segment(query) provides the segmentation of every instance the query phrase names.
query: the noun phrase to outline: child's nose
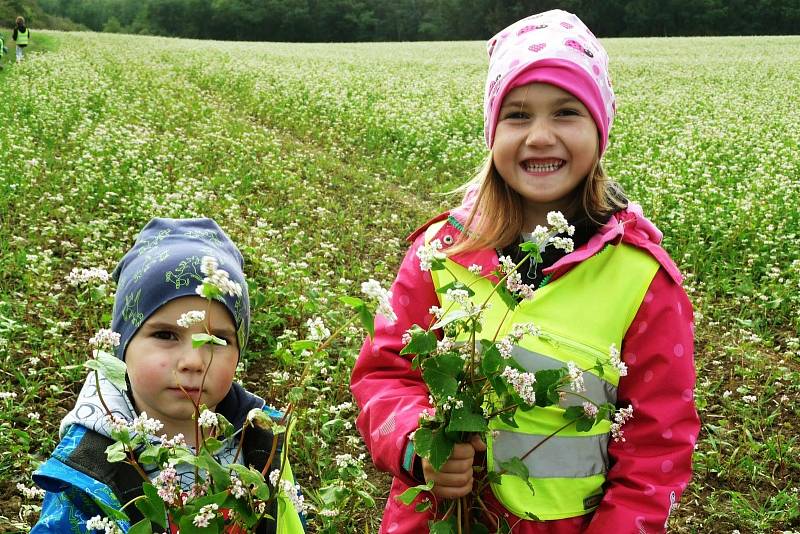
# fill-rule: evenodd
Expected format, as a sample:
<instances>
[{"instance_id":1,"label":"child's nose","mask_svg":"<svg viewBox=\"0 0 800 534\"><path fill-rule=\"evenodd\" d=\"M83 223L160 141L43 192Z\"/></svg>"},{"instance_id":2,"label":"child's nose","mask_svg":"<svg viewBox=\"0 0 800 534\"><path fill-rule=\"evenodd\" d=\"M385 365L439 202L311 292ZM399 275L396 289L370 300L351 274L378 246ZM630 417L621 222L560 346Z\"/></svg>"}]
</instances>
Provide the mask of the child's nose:
<instances>
[{"instance_id":1,"label":"child's nose","mask_svg":"<svg viewBox=\"0 0 800 534\"><path fill-rule=\"evenodd\" d=\"M541 120L534 120L529 128L525 143L530 146L548 146L554 144L555 140L555 136L553 131L547 121Z\"/></svg>"},{"instance_id":2,"label":"child's nose","mask_svg":"<svg viewBox=\"0 0 800 534\"><path fill-rule=\"evenodd\" d=\"M189 372L198 372L204 370L206 363L207 353L206 355L207 350L205 346L197 348L188 347L183 351L179 365L180 371Z\"/></svg>"}]
</instances>

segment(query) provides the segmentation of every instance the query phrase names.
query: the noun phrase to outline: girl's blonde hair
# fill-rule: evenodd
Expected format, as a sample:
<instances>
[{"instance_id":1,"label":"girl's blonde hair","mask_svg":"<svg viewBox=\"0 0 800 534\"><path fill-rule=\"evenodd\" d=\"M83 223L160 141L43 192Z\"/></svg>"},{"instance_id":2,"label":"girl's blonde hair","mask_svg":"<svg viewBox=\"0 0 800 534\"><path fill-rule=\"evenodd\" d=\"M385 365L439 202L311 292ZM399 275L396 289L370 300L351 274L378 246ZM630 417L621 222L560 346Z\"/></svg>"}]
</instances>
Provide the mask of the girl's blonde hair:
<instances>
[{"instance_id":1,"label":"girl's blonde hair","mask_svg":"<svg viewBox=\"0 0 800 534\"><path fill-rule=\"evenodd\" d=\"M21 16L17 16L16 19L16 24L20 24L20 23L24 24L25 22L24 18Z\"/></svg>"},{"instance_id":2,"label":"girl's blonde hair","mask_svg":"<svg viewBox=\"0 0 800 534\"><path fill-rule=\"evenodd\" d=\"M520 195L510 187L497 171L491 152L474 178L454 191L470 196L474 194L474 205L470 211L461 236L455 245L448 250L448 255L488 248L501 249L515 242L522 232L532 230L524 227L524 201ZM620 185L607 177L598 158L587 176L578 187L573 201L568 211L579 216L581 209L588 218L598 224L611 213L627 206L627 201Z\"/></svg>"}]
</instances>

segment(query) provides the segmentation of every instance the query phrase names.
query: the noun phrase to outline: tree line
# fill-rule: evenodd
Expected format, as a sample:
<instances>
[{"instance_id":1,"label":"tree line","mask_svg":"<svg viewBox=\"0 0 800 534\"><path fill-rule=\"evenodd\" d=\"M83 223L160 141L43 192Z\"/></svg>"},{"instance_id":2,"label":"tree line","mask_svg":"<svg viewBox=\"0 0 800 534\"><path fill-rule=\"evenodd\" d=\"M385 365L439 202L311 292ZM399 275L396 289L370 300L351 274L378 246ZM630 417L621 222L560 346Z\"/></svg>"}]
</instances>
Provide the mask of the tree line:
<instances>
[{"instance_id":1,"label":"tree line","mask_svg":"<svg viewBox=\"0 0 800 534\"><path fill-rule=\"evenodd\" d=\"M778 0L412 0L38 0L38 4L47 14L65 18L96 31L117 32L209 39L247 41L332 42L351 41L484 40L508 24L526 15L554 8L561 8L577 14L601 37L635 36L681 36L797 34L800 27L800 2Z\"/></svg>"}]
</instances>

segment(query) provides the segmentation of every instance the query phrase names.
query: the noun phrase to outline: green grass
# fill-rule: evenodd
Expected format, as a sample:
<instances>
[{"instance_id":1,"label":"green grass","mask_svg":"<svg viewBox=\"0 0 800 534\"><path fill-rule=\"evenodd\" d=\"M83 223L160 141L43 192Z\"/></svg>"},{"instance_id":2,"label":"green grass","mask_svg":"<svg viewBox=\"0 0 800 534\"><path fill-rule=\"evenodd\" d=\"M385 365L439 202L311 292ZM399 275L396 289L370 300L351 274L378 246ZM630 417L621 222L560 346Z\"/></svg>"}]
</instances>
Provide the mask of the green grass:
<instances>
[{"instance_id":1,"label":"green grass","mask_svg":"<svg viewBox=\"0 0 800 534\"><path fill-rule=\"evenodd\" d=\"M466 181L484 156L481 115L485 62L483 43L437 43L308 45L209 42L113 35L37 32L25 62L0 73L7 97L0 101L0 124L26 124L24 131L0 130L0 391L18 394L0 404L0 529L22 530L35 516L15 489L54 447L58 422L71 405L82 380L88 339L111 312L110 289L104 296L69 286L64 279L73 267L112 267L151 216L213 216L242 248L254 291L253 340L242 377L246 385L280 406L297 369L285 347L306 334L304 321L317 315L334 325L345 313L334 300L370 277L389 283L405 251L404 235L454 201L440 194ZM800 529L800 424L800 254L798 196L800 192L799 37L768 38L618 39L606 41L620 107L605 165L665 233L664 245L687 276L686 287L696 307L697 402L704 422L695 457L695 475L669 525L675 532L768 532ZM347 384L362 334L354 333L334 348L313 382L314 400L305 407L292 459L301 479L332 483L353 476L335 464L337 454L364 454L351 407L329 410L350 400ZM342 505L340 524L310 517L317 531L376 529L388 490L388 478L370 472L376 507L357 497ZM310 499L320 484L306 484Z\"/></svg>"}]
</instances>

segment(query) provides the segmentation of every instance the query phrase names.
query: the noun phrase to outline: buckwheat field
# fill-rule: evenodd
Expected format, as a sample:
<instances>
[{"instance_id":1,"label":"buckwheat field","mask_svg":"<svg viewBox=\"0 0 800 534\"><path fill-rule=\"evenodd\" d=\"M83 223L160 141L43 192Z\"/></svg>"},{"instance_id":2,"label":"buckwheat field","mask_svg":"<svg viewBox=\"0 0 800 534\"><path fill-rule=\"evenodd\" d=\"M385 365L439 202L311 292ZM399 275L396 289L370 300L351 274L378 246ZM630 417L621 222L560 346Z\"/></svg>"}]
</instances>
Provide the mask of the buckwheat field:
<instances>
[{"instance_id":1,"label":"buckwheat field","mask_svg":"<svg viewBox=\"0 0 800 534\"><path fill-rule=\"evenodd\" d=\"M253 306L251 341L238 374L240 381L279 409L304 366L306 354L290 349L293 341L306 338L309 318L335 326L348 314L338 296L359 293L361 282L373 277L388 286L406 249L405 235L459 199L447 193L468 179L484 158L482 100L486 61L483 43L319 44L229 43L83 33L38 32L50 46L33 48L21 65L7 65L0 78L0 532L26 532L36 520L41 500L32 494L30 474L58 443L58 423L70 408L84 378L90 336L110 321L114 282L70 274L74 269L112 269L150 217L213 216L243 250ZM697 382L695 397L703 424L694 459L694 476L669 524L673 532L800 532L800 112L800 37L607 39L619 110L604 163L664 233L664 245L680 267L695 307ZM353 327L314 368L311 385L297 409L299 419L289 454L310 508L308 523L312 532L377 532L390 478L374 469L354 425L357 411L349 392L349 375L365 333Z\"/></svg>"}]
</instances>

